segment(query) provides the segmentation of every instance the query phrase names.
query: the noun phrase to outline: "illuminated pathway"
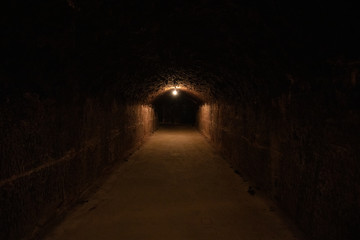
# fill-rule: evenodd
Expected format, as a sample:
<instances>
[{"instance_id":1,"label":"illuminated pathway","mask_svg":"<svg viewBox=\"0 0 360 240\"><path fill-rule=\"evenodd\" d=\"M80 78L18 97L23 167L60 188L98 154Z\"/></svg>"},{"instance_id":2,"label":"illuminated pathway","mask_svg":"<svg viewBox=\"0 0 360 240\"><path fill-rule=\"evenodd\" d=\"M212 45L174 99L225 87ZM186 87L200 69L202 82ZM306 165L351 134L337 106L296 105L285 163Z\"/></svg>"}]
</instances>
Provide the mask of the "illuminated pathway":
<instances>
[{"instance_id":1,"label":"illuminated pathway","mask_svg":"<svg viewBox=\"0 0 360 240\"><path fill-rule=\"evenodd\" d=\"M46 239L81 240L88 239L119 239L130 240L134 239L145 240L153 239L180 240L239 239L243 240L298 239L290 229L287 224L269 204L256 195L252 196L247 192L248 186L211 147L203 137L197 131L187 128L160 129L145 143L143 147L132 155L127 162L117 167L104 184L87 202L75 209L67 217Z\"/></svg>"}]
</instances>

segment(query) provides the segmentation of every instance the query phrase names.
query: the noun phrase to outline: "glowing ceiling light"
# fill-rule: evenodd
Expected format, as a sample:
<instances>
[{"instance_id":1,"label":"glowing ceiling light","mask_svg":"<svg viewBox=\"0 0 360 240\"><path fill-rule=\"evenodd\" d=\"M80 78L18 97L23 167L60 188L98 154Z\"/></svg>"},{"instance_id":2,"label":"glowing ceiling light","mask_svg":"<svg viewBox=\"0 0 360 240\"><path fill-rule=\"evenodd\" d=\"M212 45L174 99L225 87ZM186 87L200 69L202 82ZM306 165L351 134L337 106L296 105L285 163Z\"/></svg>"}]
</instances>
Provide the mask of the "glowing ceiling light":
<instances>
[{"instance_id":1,"label":"glowing ceiling light","mask_svg":"<svg viewBox=\"0 0 360 240\"><path fill-rule=\"evenodd\" d=\"M172 93L175 97L178 93L176 89L175 88L172 92Z\"/></svg>"}]
</instances>

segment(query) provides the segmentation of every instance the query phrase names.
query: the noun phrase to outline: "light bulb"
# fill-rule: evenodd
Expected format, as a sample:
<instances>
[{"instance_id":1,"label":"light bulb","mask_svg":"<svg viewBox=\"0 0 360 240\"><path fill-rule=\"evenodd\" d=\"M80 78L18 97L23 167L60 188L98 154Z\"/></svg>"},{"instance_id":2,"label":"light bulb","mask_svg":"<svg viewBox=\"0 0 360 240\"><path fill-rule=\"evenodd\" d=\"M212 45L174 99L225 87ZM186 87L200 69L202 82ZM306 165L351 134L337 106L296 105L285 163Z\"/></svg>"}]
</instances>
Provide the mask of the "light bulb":
<instances>
[{"instance_id":1,"label":"light bulb","mask_svg":"<svg viewBox=\"0 0 360 240\"><path fill-rule=\"evenodd\" d=\"M178 93L176 89L175 88L172 92L172 93L175 97Z\"/></svg>"}]
</instances>

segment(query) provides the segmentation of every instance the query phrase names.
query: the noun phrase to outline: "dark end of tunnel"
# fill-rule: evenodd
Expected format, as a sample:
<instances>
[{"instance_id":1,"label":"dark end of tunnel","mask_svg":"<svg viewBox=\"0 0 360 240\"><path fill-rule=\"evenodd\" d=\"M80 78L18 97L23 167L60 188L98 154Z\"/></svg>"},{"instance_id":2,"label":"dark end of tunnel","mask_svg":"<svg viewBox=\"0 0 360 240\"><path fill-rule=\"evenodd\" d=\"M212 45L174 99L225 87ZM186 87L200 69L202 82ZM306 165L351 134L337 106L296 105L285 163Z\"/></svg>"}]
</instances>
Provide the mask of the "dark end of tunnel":
<instances>
[{"instance_id":1,"label":"dark end of tunnel","mask_svg":"<svg viewBox=\"0 0 360 240\"><path fill-rule=\"evenodd\" d=\"M169 126L174 125L188 125L195 126L196 122L197 114L201 101L197 98L186 92L179 89L176 90L176 95L173 89L164 93L156 98L153 102L153 104L156 116L160 125L165 125Z\"/></svg>"}]
</instances>

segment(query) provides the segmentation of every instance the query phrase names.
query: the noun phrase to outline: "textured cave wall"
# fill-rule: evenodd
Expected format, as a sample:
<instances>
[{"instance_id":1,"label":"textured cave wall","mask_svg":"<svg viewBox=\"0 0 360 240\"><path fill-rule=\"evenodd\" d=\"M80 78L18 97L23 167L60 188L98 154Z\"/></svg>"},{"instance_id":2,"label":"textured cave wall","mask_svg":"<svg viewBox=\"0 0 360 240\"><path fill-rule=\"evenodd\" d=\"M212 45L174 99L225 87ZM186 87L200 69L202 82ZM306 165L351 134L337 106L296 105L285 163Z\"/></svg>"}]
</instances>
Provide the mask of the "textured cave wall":
<instances>
[{"instance_id":1,"label":"textured cave wall","mask_svg":"<svg viewBox=\"0 0 360 240\"><path fill-rule=\"evenodd\" d=\"M288 85L278 96L260 99L244 99L240 102L214 103L202 105L198 114L198 126L200 130L226 157L234 169L238 171L257 188L265 192L272 197L310 238L318 240L327 239L359 239L360 233L358 227L360 223L360 170L359 153L360 119L359 104L360 96L358 68L353 66L335 66L324 76L315 78L314 76L288 76ZM257 91L263 91L259 85Z\"/></svg>"},{"instance_id":2,"label":"textured cave wall","mask_svg":"<svg viewBox=\"0 0 360 240\"><path fill-rule=\"evenodd\" d=\"M47 224L57 218L68 208L76 204L83 193L100 177L116 163L122 161L137 147L143 142L144 138L153 132L156 125L153 108L146 105L138 105L122 104L115 100L109 102L96 98L88 98L82 101L74 100L67 103L60 103L51 99L40 99L36 93L26 93L16 98L9 96L6 101L1 104L0 111L0 233L0 239L20 239L27 237L34 236L46 228Z\"/></svg>"}]
</instances>

